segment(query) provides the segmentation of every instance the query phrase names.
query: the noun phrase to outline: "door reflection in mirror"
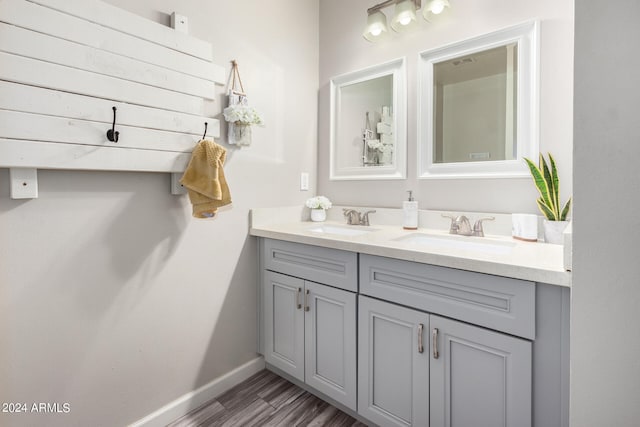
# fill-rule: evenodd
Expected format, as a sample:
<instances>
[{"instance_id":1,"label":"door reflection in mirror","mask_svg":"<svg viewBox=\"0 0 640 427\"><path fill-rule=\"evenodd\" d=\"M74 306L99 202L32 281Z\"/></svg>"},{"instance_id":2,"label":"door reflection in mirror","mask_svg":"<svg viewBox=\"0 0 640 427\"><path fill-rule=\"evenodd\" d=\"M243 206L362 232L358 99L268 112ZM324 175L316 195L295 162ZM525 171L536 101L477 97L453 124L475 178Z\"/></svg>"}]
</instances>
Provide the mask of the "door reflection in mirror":
<instances>
[{"instance_id":1,"label":"door reflection in mirror","mask_svg":"<svg viewBox=\"0 0 640 427\"><path fill-rule=\"evenodd\" d=\"M330 81L331 104L330 119L330 180L353 180L404 179L406 175L406 80L405 58L401 58L388 62L334 77Z\"/></svg>"},{"instance_id":2,"label":"door reflection in mirror","mask_svg":"<svg viewBox=\"0 0 640 427\"><path fill-rule=\"evenodd\" d=\"M393 101L393 75L386 75L380 77L348 85L342 86L340 95L341 101L340 108L342 115L339 125L338 134L342 140L337 141L340 145L347 143L352 154L341 157L339 166L379 166L392 164L393 141L393 118L389 106Z\"/></svg>"},{"instance_id":3,"label":"door reflection in mirror","mask_svg":"<svg viewBox=\"0 0 640 427\"><path fill-rule=\"evenodd\" d=\"M434 64L434 136L433 157L435 163L469 162L507 160L517 159L517 44L513 43L507 45L450 59Z\"/></svg>"}]
</instances>

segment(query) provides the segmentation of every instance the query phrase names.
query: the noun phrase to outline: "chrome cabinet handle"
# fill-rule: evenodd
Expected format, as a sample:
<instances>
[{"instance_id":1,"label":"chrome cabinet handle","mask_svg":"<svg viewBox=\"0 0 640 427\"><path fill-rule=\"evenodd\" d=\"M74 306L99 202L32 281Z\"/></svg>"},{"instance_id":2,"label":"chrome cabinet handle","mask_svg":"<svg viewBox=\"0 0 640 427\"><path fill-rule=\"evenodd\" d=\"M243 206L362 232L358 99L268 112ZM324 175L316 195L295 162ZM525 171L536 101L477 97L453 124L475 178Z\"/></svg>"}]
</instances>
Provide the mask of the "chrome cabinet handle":
<instances>
[{"instance_id":1,"label":"chrome cabinet handle","mask_svg":"<svg viewBox=\"0 0 640 427\"><path fill-rule=\"evenodd\" d=\"M417 329L418 337L418 353L423 353L424 349L423 344L423 330L424 326L423 324L419 324Z\"/></svg>"},{"instance_id":2,"label":"chrome cabinet handle","mask_svg":"<svg viewBox=\"0 0 640 427\"><path fill-rule=\"evenodd\" d=\"M304 311L308 312L310 310L308 302L308 297L310 292L309 289L306 289L305 294L305 300L304 302L305 306Z\"/></svg>"},{"instance_id":3,"label":"chrome cabinet handle","mask_svg":"<svg viewBox=\"0 0 640 427\"><path fill-rule=\"evenodd\" d=\"M302 292L302 288L298 287L296 293L296 301L297 309L301 309L302 307L301 303L300 302L300 293Z\"/></svg>"},{"instance_id":4,"label":"chrome cabinet handle","mask_svg":"<svg viewBox=\"0 0 640 427\"><path fill-rule=\"evenodd\" d=\"M433 356L434 360L439 358L439 354L437 346L438 331L437 327L432 330L432 342L433 352Z\"/></svg>"}]
</instances>

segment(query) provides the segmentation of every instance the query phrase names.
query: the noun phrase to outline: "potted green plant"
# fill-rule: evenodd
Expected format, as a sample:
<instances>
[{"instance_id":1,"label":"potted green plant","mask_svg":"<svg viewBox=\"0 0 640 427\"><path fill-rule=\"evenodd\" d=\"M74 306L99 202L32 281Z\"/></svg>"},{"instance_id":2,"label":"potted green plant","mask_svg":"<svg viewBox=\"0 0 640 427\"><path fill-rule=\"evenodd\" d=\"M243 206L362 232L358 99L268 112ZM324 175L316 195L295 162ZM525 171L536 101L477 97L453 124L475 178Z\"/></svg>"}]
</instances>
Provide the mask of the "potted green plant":
<instances>
[{"instance_id":1,"label":"potted green plant","mask_svg":"<svg viewBox=\"0 0 640 427\"><path fill-rule=\"evenodd\" d=\"M326 210L332 208L332 203L327 197L323 196L316 196L306 200L305 204L311 211L311 220L317 222L326 221Z\"/></svg>"},{"instance_id":2,"label":"potted green plant","mask_svg":"<svg viewBox=\"0 0 640 427\"><path fill-rule=\"evenodd\" d=\"M562 206L560 202L559 178L555 161L551 154L548 154L549 164L541 153L539 159L539 165L536 165L531 159L524 158L530 170L535 185L539 192L540 196L537 200L537 204L539 209L545 218L544 225L544 236L546 242L559 244L562 243L562 234L568 223L567 217L571 206L571 198Z\"/></svg>"}]
</instances>

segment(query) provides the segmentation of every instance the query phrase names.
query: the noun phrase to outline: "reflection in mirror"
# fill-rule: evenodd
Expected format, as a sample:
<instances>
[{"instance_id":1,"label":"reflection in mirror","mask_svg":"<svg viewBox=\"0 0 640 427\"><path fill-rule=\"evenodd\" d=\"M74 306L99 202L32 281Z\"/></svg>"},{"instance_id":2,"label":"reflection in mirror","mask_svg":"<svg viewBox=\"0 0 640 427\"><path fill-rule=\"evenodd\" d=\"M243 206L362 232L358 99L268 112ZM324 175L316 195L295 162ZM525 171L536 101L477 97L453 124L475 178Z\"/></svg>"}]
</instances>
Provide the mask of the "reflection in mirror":
<instances>
[{"instance_id":1,"label":"reflection in mirror","mask_svg":"<svg viewBox=\"0 0 640 427\"><path fill-rule=\"evenodd\" d=\"M430 51L421 53L419 127L419 177L424 178L498 177L527 176L527 171L522 157L537 157L537 86L538 68L537 56L538 22L530 22Z\"/></svg>"},{"instance_id":2,"label":"reflection in mirror","mask_svg":"<svg viewBox=\"0 0 640 427\"><path fill-rule=\"evenodd\" d=\"M447 60L434 65L434 163L442 163L481 161L514 160L517 154L517 45L513 43L507 45Z\"/></svg>"},{"instance_id":3,"label":"reflection in mirror","mask_svg":"<svg viewBox=\"0 0 640 427\"><path fill-rule=\"evenodd\" d=\"M392 165L394 138L391 105L393 101L393 79L391 75L387 75L365 81L343 86L340 93L342 114L340 119L338 133L342 138L337 149L345 154L339 157L339 166L344 167L362 166L369 167Z\"/></svg>"},{"instance_id":4,"label":"reflection in mirror","mask_svg":"<svg viewBox=\"0 0 640 427\"><path fill-rule=\"evenodd\" d=\"M404 60L402 59L336 77L331 80L331 107L330 180L358 179L391 179L404 178L406 167L406 134Z\"/></svg>"}]
</instances>

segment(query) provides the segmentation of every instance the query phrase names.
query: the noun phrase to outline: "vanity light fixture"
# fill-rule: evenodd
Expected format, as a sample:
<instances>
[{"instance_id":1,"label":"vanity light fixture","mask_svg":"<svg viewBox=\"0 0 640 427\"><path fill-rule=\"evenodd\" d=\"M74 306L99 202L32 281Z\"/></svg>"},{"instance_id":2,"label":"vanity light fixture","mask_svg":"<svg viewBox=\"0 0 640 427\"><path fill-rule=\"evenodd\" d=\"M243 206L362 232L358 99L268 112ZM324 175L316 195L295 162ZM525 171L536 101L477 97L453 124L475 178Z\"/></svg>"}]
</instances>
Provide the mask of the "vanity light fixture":
<instances>
[{"instance_id":1,"label":"vanity light fixture","mask_svg":"<svg viewBox=\"0 0 640 427\"><path fill-rule=\"evenodd\" d=\"M375 5L367 10L367 23L362 36L369 41L374 42L380 40L386 36L388 32L386 17L381 10L395 4L394 14L391 20L391 28L397 32L401 32L413 27L416 22L416 11L422 6L422 0L388 0ZM425 20L429 21L433 15L439 14L449 7L450 7L449 0L426 0L422 13Z\"/></svg>"}]
</instances>

